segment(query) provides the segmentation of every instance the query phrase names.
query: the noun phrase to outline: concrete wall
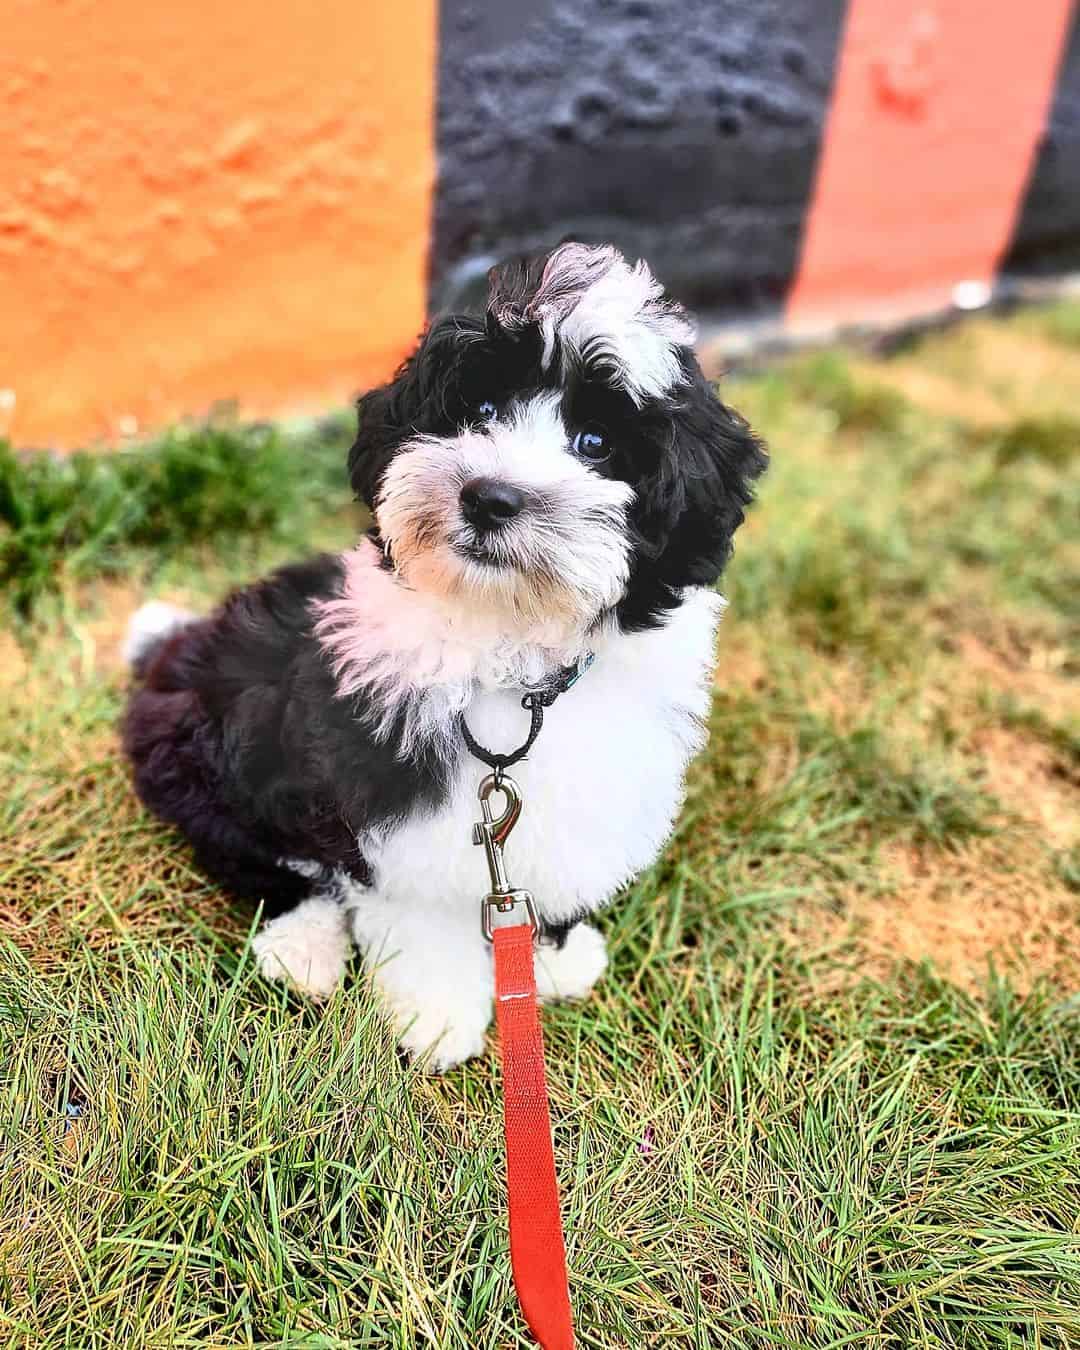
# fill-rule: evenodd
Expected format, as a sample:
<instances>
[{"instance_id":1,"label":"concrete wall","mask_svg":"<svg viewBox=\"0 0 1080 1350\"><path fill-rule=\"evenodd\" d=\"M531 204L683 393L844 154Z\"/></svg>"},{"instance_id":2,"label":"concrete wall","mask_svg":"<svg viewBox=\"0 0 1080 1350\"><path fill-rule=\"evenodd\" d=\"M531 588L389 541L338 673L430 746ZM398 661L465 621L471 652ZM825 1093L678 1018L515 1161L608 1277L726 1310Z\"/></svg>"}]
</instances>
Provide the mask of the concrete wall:
<instances>
[{"instance_id":1,"label":"concrete wall","mask_svg":"<svg viewBox=\"0 0 1080 1350\"><path fill-rule=\"evenodd\" d=\"M305 6L286 0L224 0L216 4L145 3L141 0L0 0L0 391L0 407L16 442L69 444L136 430L236 397L253 413L324 404L386 374L424 319L430 208L434 181L433 84L437 23L434 0L399 0L370 9L347 0Z\"/></svg>"},{"instance_id":2,"label":"concrete wall","mask_svg":"<svg viewBox=\"0 0 1080 1350\"><path fill-rule=\"evenodd\" d=\"M830 105L829 122L804 231L798 272L786 302L785 317L790 327L811 329L839 315L889 320L947 306L958 284L969 294L989 293L1011 241L1047 117L1072 8L1070 0L1038 0L1025 4L986 3L982 0L946 0L900 5L893 0L857 0L850 5Z\"/></svg>"},{"instance_id":3,"label":"concrete wall","mask_svg":"<svg viewBox=\"0 0 1080 1350\"><path fill-rule=\"evenodd\" d=\"M439 173L432 258L436 305L458 296L486 260L550 245L568 232L585 239L612 239L631 253L643 255L685 297L715 310L743 312L780 303L791 284L826 121L845 0L680 0L487 0L443 0L438 105Z\"/></svg>"},{"instance_id":4,"label":"concrete wall","mask_svg":"<svg viewBox=\"0 0 1080 1350\"><path fill-rule=\"evenodd\" d=\"M1028 271L1043 275L1080 271L1080 8L1076 6L1067 45L1060 64L1053 101L1041 135L1021 214L1017 221L1005 267L1016 272Z\"/></svg>"},{"instance_id":5,"label":"concrete wall","mask_svg":"<svg viewBox=\"0 0 1080 1350\"><path fill-rule=\"evenodd\" d=\"M395 5L239 0L213 7L149 6L130 0L0 0L0 296L0 432L23 444L72 444L127 435L232 399L249 413L274 413L324 405L386 375L412 342L427 313L476 292L492 259L576 237L612 240L649 258L676 292L713 315L767 315L793 331L853 317L900 317L947 302L959 281L989 290L1002 265L1044 274L1080 267L1080 24L1070 0L998 4L974 0L446 0L399 0Z\"/></svg>"}]
</instances>

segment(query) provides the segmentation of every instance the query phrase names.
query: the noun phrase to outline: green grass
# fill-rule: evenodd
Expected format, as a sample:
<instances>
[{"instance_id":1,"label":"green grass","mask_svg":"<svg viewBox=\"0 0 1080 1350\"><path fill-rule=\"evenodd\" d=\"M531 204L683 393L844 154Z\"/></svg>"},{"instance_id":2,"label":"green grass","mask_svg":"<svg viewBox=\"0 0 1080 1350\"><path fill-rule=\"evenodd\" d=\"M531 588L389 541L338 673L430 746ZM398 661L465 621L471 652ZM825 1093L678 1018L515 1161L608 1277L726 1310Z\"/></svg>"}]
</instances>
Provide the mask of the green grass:
<instances>
[{"instance_id":1,"label":"green grass","mask_svg":"<svg viewBox=\"0 0 1080 1350\"><path fill-rule=\"evenodd\" d=\"M1080 1345L1080 975L1077 786L1075 447L1057 400L996 377L997 423L929 410L906 396L900 374L921 361L965 397L973 334L961 328L876 366L831 353L734 383L727 392L771 441L775 461L729 574L711 735L670 848L604 917L613 968L588 1002L544 1011L575 1310L582 1347L1003 1350ZM323 436L221 426L163 437L144 485L135 459L6 464L3 549L12 619L0 653L0 1347L501 1347L527 1344L511 1290L503 1205L498 1077L491 1057L435 1080L400 1060L360 969L324 1011L291 999L254 977L247 949L253 916L228 906L194 869L186 849L134 803L114 737L125 688L115 650L128 612L145 593L201 604L279 560L349 540L359 524L336 470L349 434L338 422ZM1039 341L1080 378L1065 309L986 326L980 345Z\"/></svg>"},{"instance_id":2,"label":"green grass","mask_svg":"<svg viewBox=\"0 0 1080 1350\"><path fill-rule=\"evenodd\" d=\"M1062 415L1043 418L1022 418L1002 429L997 435L992 437L998 465L1007 466L1026 457L1041 459L1052 466L1067 471L1080 454L1080 421Z\"/></svg>"},{"instance_id":3,"label":"green grass","mask_svg":"<svg viewBox=\"0 0 1080 1350\"><path fill-rule=\"evenodd\" d=\"M345 419L335 418L304 432L285 433L270 425L240 426L228 421L178 426L150 445L111 454L81 452L66 457L39 455L18 456L0 441L0 587L7 589L18 611L25 614L63 580L127 572L134 552L171 552L223 537L278 536L297 544L319 508L341 501L341 457L351 428Z\"/></svg>"}]
</instances>

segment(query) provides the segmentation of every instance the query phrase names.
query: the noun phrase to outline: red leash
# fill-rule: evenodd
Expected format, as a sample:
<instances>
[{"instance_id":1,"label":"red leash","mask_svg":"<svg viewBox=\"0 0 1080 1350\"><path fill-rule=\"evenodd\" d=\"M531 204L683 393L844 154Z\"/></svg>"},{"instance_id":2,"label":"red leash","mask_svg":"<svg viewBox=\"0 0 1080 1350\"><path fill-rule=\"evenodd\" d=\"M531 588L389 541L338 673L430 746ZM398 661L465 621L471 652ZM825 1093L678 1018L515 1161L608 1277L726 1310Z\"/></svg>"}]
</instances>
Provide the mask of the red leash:
<instances>
[{"instance_id":1,"label":"red leash","mask_svg":"<svg viewBox=\"0 0 1080 1350\"><path fill-rule=\"evenodd\" d=\"M515 1286L526 1321L543 1350L573 1350L574 1339L545 1074L543 1045L533 965L534 930L530 923L494 930L496 1011L502 1059L511 1259Z\"/></svg>"},{"instance_id":2,"label":"red leash","mask_svg":"<svg viewBox=\"0 0 1080 1350\"><path fill-rule=\"evenodd\" d=\"M479 792L483 820L474 827L474 843L485 845L493 889L483 903L482 928L494 947L495 991L503 1080L511 1261L515 1286L526 1321L542 1350L573 1350L574 1340L544 1064L544 1055L533 960L538 921L531 894L508 886L502 848L521 811L520 791L512 780L499 771L483 780ZM511 913L523 904L529 921L493 930L493 912ZM488 798L498 791L507 802L502 816L494 819Z\"/></svg>"}]
</instances>

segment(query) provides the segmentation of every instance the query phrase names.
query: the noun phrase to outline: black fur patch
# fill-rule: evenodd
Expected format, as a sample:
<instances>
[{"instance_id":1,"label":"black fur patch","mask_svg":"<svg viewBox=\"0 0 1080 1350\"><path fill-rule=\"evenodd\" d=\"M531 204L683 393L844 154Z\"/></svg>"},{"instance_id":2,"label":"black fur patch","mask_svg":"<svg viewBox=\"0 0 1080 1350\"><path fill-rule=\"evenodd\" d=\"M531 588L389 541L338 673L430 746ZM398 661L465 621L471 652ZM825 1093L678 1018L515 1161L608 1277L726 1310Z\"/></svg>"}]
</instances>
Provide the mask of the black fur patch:
<instances>
[{"instance_id":1,"label":"black fur patch","mask_svg":"<svg viewBox=\"0 0 1080 1350\"><path fill-rule=\"evenodd\" d=\"M132 695L124 726L124 746L133 763L137 792L152 812L181 829L193 845L199 864L234 895L264 902L268 916L289 908L313 891L327 888L337 868L364 884L372 878L356 842L361 831L393 821L418 804L436 805L445 797L448 769L423 751L404 762L396 758L397 732L384 744L376 744L355 700L339 700L324 652L312 635L312 602L338 593L342 568L337 558L322 557L284 569L229 598L215 615L191 625L166 640L148 662L143 686ZM282 866L282 858L321 864L325 874L313 880Z\"/></svg>"}]
</instances>

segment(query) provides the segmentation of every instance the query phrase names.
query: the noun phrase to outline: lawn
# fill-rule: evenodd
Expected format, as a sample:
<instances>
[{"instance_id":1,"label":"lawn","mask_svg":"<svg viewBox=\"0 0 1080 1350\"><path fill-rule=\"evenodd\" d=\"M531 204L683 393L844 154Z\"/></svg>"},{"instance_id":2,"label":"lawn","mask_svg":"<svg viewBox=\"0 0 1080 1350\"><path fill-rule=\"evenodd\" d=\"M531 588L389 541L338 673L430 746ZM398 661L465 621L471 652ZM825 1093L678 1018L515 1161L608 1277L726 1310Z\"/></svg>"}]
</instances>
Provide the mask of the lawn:
<instances>
[{"instance_id":1,"label":"lawn","mask_svg":"<svg viewBox=\"0 0 1080 1350\"><path fill-rule=\"evenodd\" d=\"M774 462L728 575L710 739L670 848L605 917L613 967L589 1002L544 1012L573 1296L582 1347L994 1347L1080 1346L1080 725L1075 644L1080 577L1080 305L1066 305L973 322L914 341L884 360L828 351L725 381L728 396L771 442ZM400 1061L360 971L322 1012L254 978L247 949L252 917L226 904L193 868L187 850L133 801L115 735L126 683L116 650L129 612L150 593L201 605L273 562L350 540L359 525L337 471L349 424L337 418L314 430L178 429L151 452L33 464L0 455L0 567L9 606L0 665L0 1347L249 1346L498 1348L526 1344L511 1290L503 1207L499 1091L493 1056L436 1079Z\"/></svg>"}]
</instances>

